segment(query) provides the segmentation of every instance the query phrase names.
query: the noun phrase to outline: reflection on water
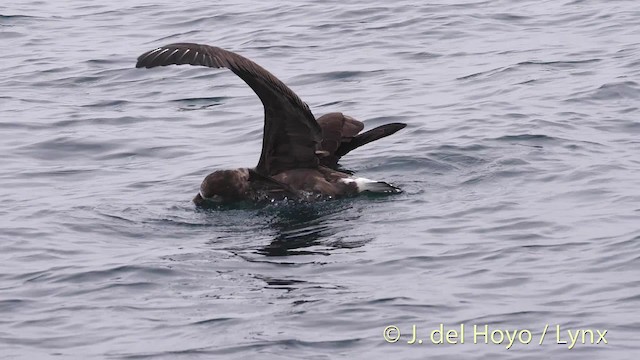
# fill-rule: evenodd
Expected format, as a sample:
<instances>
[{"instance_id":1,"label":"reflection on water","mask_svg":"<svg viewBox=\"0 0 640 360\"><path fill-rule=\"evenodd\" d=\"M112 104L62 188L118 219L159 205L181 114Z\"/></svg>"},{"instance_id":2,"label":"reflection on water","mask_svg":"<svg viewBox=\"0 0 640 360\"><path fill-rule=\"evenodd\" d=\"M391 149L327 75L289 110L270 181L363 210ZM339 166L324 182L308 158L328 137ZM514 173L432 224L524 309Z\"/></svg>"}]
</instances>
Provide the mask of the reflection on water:
<instances>
[{"instance_id":1,"label":"reflection on water","mask_svg":"<svg viewBox=\"0 0 640 360\"><path fill-rule=\"evenodd\" d=\"M364 207L371 207L373 203L364 198L349 198L351 199L332 200L309 203L282 201L262 206L243 204L221 205L205 208L199 207L195 212L198 218L197 222L201 223L208 232L213 233L207 243L224 249L243 253L250 250L258 255L271 256L310 255L328 255L332 249L346 249L360 247L373 239L373 235L362 234L362 229L356 229ZM271 240L265 245L259 245L266 238Z\"/></svg>"},{"instance_id":2,"label":"reflection on water","mask_svg":"<svg viewBox=\"0 0 640 360\"><path fill-rule=\"evenodd\" d=\"M360 217L357 212L353 212L353 202L346 200L342 201L333 201L305 204L299 203L276 209L269 222L270 228L274 230L275 235L271 243L259 249L258 253L268 256L279 256L316 254L329 255L328 251L308 250L300 250L307 248L318 246L325 248L360 247L366 242L360 242L356 245L341 241L332 241L336 237L341 238L340 234L352 229L354 221Z\"/></svg>"}]
</instances>

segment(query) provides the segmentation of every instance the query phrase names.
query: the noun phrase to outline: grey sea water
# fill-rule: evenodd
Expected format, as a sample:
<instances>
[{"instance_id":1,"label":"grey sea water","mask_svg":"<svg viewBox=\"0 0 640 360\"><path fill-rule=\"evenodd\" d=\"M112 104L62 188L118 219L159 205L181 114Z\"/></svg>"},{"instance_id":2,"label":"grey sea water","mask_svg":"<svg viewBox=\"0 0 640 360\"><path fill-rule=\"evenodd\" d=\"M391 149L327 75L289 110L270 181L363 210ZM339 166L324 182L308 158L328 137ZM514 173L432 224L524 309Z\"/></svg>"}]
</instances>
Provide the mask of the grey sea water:
<instances>
[{"instance_id":1,"label":"grey sea water","mask_svg":"<svg viewBox=\"0 0 640 360\"><path fill-rule=\"evenodd\" d=\"M126 2L14 0L0 4L0 289L0 358L163 359L341 359L463 359L638 359L640 327L640 4L636 1L555 0L551 1L293 1L286 3L134 0ZM190 202L204 176L215 169L256 165L261 147L263 106L249 88L229 71L182 66L148 70L133 68L138 55L157 46L184 41L212 44L243 54L274 73L308 103L316 116L338 110L365 122L367 129L393 120L409 123L400 133L350 153L341 164L361 176L393 182L406 191L399 196L352 199L308 205L276 205L255 209L201 211ZM465 325L464 343L435 345L429 335L442 324L444 332ZM568 331L606 332L605 341L581 337L571 350ZM473 338L473 328L504 331ZM508 349L507 330L522 336ZM417 330L416 343L411 344L413 324Z\"/></svg>"}]
</instances>

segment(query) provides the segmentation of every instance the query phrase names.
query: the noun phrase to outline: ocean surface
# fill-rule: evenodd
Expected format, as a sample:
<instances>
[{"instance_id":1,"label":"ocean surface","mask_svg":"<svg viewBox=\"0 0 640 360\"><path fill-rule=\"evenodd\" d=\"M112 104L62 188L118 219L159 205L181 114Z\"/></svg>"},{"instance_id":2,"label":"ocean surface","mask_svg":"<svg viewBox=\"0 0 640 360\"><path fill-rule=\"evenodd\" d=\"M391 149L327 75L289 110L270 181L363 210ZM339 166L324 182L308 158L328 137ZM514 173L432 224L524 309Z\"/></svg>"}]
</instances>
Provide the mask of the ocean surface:
<instances>
[{"instance_id":1,"label":"ocean surface","mask_svg":"<svg viewBox=\"0 0 640 360\"><path fill-rule=\"evenodd\" d=\"M132 0L127 2L13 0L0 4L0 359L541 359L637 359L640 348L640 7L639 1L553 0L441 1L291 1L286 3ZM389 122L407 122L407 129L348 154L340 164L360 176L388 181L404 189L402 195L348 199L303 205L281 203L255 208L200 210L190 202L204 176L216 169L256 166L261 148L264 109L249 87L228 70L175 66L147 70L133 68L139 54L171 42L201 42L241 53L275 74L307 102L316 116L337 110L363 121L367 129Z\"/></svg>"}]
</instances>

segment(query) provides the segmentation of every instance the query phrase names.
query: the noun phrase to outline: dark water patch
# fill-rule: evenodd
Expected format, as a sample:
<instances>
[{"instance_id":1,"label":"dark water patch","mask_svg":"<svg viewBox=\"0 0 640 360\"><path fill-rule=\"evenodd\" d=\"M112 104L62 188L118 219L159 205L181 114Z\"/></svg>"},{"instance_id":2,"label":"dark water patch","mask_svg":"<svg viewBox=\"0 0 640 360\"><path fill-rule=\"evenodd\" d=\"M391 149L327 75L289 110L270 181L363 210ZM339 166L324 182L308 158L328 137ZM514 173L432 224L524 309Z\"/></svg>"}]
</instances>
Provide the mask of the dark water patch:
<instances>
[{"instance_id":1,"label":"dark water patch","mask_svg":"<svg viewBox=\"0 0 640 360\"><path fill-rule=\"evenodd\" d=\"M330 255L329 249L323 250L321 241L319 241L323 235L322 232L306 230L304 233L278 235L272 242L255 252L261 255L273 257L303 256L308 255L321 255L326 256Z\"/></svg>"},{"instance_id":2,"label":"dark water patch","mask_svg":"<svg viewBox=\"0 0 640 360\"><path fill-rule=\"evenodd\" d=\"M113 220L126 222L131 224L135 224L139 221L132 219L130 219L124 216L114 214L110 214L102 211L98 209L96 209L96 213L109 219L113 219Z\"/></svg>"},{"instance_id":3,"label":"dark water patch","mask_svg":"<svg viewBox=\"0 0 640 360\"><path fill-rule=\"evenodd\" d=\"M232 98L228 97L204 97L202 98L190 98L171 100L180 104L181 104L180 110L186 110L184 111L195 110L201 110L221 105Z\"/></svg>"},{"instance_id":4,"label":"dark water patch","mask_svg":"<svg viewBox=\"0 0 640 360\"><path fill-rule=\"evenodd\" d=\"M500 68L495 68L490 70L479 72L478 72L460 77L456 78L456 80L468 80L472 79L481 78L485 79L494 75L506 72L514 71L512 67L498 67Z\"/></svg>"},{"instance_id":5,"label":"dark water patch","mask_svg":"<svg viewBox=\"0 0 640 360\"><path fill-rule=\"evenodd\" d=\"M422 61L426 60L439 58L443 56L443 54L439 53L434 53L426 51L421 51L417 52L413 51L401 51L395 54L402 57L403 57L409 60L417 60Z\"/></svg>"},{"instance_id":6,"label":"dark water patch","mask_svg":"<svg viewBox=\"0 0 640 360\"><path fill-rule=\"evenodd\" d=\"M532 310L528 311L502 312L493 313L489 315L472 318L465 318L461 323L480 324L484 324L488 321L496 325L510 325L514 321L520 321L528 319L542 319L554 315L554 313L550 311L538 310Z\"/></svg>"},{"instance_id":7,"label":"dark water patch","mask_svg":"<svg viewBox=\"0 0 640 360\"><path fill-rule=\"evenodd\" d=\"M528 85L533 84L535 83L536 85L541 83L545 81L543 81L538 79L531 79L521 82L515 84L518 85Z\"/></svg>"},{"instance_id":8,"label":"dark water patch","mask_svg":"<svg viewBox=\"0 0 640 360\"><path fill-rule=\"evenodd\" d=\"M211 228L216 225L206 222L201 222L189 221L185 219L172 219L166 218L164 219L157 219L144 221L145 223L158 225L162 227L173 227L196 228ZM229 227L224 231L231 232L236 230L240 231L244 229L234 229L233 227ZM238 208L232 209L228 208L224 210L234 210ZM242 225L238 225L236 226L242 227Z\"/></svg>"},{"instance_id":9,"label":"dark water patch","mask_svg":"<svg viewBox=\"0 0 640 360\"><path fill-rule=\"evenodd\" d=\"M362 21L361 17L366 16L373 16L366 19L372 21L383 19L387 16L388 11L389 13L390 8L386 6L374 6L366 8L366 9L362 8L351 10L346 10L341 13L341 16L344 20L348 20L350 17L357 21Z\"/></svg>"},{"instance_id":10,"label":"dark water patch","mask_svg":"<svg viewBox=\"0 0 640 360\"><path fill-rule=\"evenodd\" d=\"M374 171L383 170L387 172L401 173L403 170L408 171L413 171L428 172L433 175L437 175L458 169L455 165L433 159L429 157L418 157L414 156L410 157L396 156L388 156L383 164L369 164L364 167L367 171Z\"/></svg>"},{"instance_id":11,"label":"dark water patch","mask_svg":"<svg viewBox=\"0 0 640 360\"><path fill-rule=\"evenodd\" d=\"M50 317L42 319L29 320L21 322L20 324L16 325L16 328L23 328L27 329L35 327L54 327L61 323L69 321L69 316L50 316Z\"/></svg>"},{"instance_id":12,"label":"dark water patch","mask_svg":"<svg viewBox=\"0 0 640 360\"><path fill-rule=\"evenodd\" d=\"M46 19L45 17L41 17L29 15L18 14L14 14L8 15L0 14L0 26L14 27L13 26L26 24L35 20L41 21Z\"/></svg>"},{"instance_id":13,"label":"dark water patch","mask_svg":"<svg viewBox=\"0 0 640 360\"><path fill-rule=\"evenodd\" d=\"M2 38L7 39L12 39L21 38L27 36L26 34L19 32L2 31ZM1 24L0 24L0 26L6 26Z\"/></svg>"},{"instance_id":14,"label":"dark water patch","mask_svg":"<svg viewBox=\"0 0 640 360\"><path fill-rule=\"evenodd\" d=\"M413 18L405 19L388 23L380 24L382 25L369 26L365 29L369 31L376 30L388 30L397 29L405 27L411 27L415 25L421 25L424 20L422 17L415 17Z\"/></svg>"},{"instance_id":15,"label":"dark water patch","mask_svg":"<svg viewBox=\"0 0 640 360\"><path fill-rule=\"evenodd\" d=\"M602 256L587 269L584 271L590 273L596 273L604 271L633 271L637 270L637 265L640 260L640 256L633 254L628 254L624 256L621 256L618 254L614 255L608 256Z\"/></svg>"},{"instance_id":16,"label":"dark water patch","mask_svg":"<svg viewBox=\"0 0 640 360\"><path fill-rule=\"evenodd\" d=\"M474 207L460 211L456 211L445 215L446 217L456 219L462 218L466 216L477 214L482 214L508 211L513 210L517 207L517 204L513 202L502 202L497 204L489 206L484 206Z\"/></svg>"},{"instance_id":17,"label":"dark water patch","mask_svg":"<svg viewBox=\"0 0 640 360\"><path fill-rule=\"evenodd\" d=\"M109 117L89 116L83 115L77 115L78 118L74 119L67 119L55 121L49 125L42 125L43 127L50 128L73 128L75 129L83 127L93 127L102 125L115 126L132 126L136 124L147 122L175 122L175 118L169 117L161 117L155 116L151 118L146 116L132 116L128 115L120 116ZM111 106L106 105L106 108L111 108Z\"/></svg>"},{"instance_id":18,"label":"dark water patch","mask_svg":"<svg viewBox=\"0 0 640 360\"><path fill-rule=\"evenodd\" d=\"M522 159L518 158L505 158L497 161L497 164L504 166L520 166L529 165L530 163Z\"/></svg>"},{"instance_id":19,"label":"dark water patch","mask_svg":"<svg viewBox=\"0 0 640 360\"><path fill-rule=\"evenodd\" d=\"M338 236L340 230L332 229L328 224L323 226L306 226L301 229L279 229L274 237L269 244L258 249L256 253L266 256L275 257L309 255L321 255L326 256L330 255L333 251L341 249L355 249L365 245L373 239L365 235L351 235L336 239L334 238ZM346 231L349 227L345 227L342 231Z\"/></svg>"},{"instance_id":20,"label":"dark water patch","mask_svg":"<svg viewBox=\"0 0 640 360\"><path fill-rule=\"evenodd\" d=\"M318 48L318 46L311 45L305 46L297 46L286 44L274 44L270 42L265 42L262 44L257 44L254 42L248 42L246 49L256 50L256 52L271 54L273 56L277 55L281 56L285 56L291 52L297 52L297 50Z\"/></svg>"},{"instance_id":21,"label":"dark water patch","mask_svg":"<svg viewBox=\"0 0 640 360\"><path fill-rule=\"evenodd\" d=\"M303 256L306 255L331 255L328 253L323 253L315 254L311 252L307 254L302 252L298 253L296 257L283 257L279 256L271 257L266 257L262 254L255 252L248 252L244 249L237 249L233 250L228 250L237 257L248 263L257 264L267 264L285 268L302 268L309 265L319 266L328 265L327 261L322 261L318 258L314 256Z\"/></svg>"},{"instance_id":22,"label":"dark water patch","mask_svg":"<svg viewBox=\"0 0 640 360\"><path fill-rule=\"evenodd\" d=\"M344 81L356 81L357 79L361 79L369 77L375 77L383 75L387 70L371 70L369 71L338 71L314 73L315 74L299 75L291 78L288 83L292 86L297 86L311 83L324 82L328 82L337 80Z\"/></svg>"},{"instance_id":23,"label":"dark water patch","mask_svg":"<svg viewBox=\"0 0 640 360\"><path fill-rule=\"evenodd\" d=\"M433 227L428 229L427 232L434 234L442 234L459 233L469 228L469 226L465 226L463 225L464 226L444 227Z\"/></svg>"},{"instance_id":24,"label":"dark water patch","mask_svg":"<svg viewBox=\"0 0 640 360\"><path fill-rule=\"evenodd\" d=\"M215 24L219 22L223 22L233 16L232 14L218 14L220 15L215 15L203 17L188 19L190 20L179 21L173 22L169 24L163 24L162 27L167 27L179 29L192 28L197 28L206 25L215 26Z\"/></svg>"},{"instance_id":25,"label":"dark water patch","mask_svg":"<svg viewBox=\"0 0 640 360\"><path fill-rule=\"evenodd\" d=\"M51 279L53 273L60 271L68 270L72 271L76 268L72 266L59 266L57 267L51 267L50 269L46 270L25 273L14 276L13 279L14 280L24 281L25 283L32 282L49 282Z\"/></svg>"},{"instance_id":26,"label":"dark water patch","mask_svg":"<svg viewBox=\"0 0 640 360\"><path fill-rule=\"evenodd\" d=\"M453 152L472 153L476 153L489 150L492 148L485 145L480 144L458 145L443 144L437 147L437 150L445 152Z\"/></svg>"},{"instance_id":27,"label":"dark water patch","mask_svg":"<svg viewBox=\"0 0 640 360\"><path fill-rule=\"evenodd\" d=\"M40 75L59 74L66 74L72 71L73 69L72 67L64 66L60 67L54 67L46 69L44 69L40 71Z\"/></svg>"},{"instance_id":28,"label":"dark water patch","mask_svg":"<svg viewBox=\"0 0 640 360\"><path fill-rule=\"evenodd\" d=\"M163 267L154 267L135 265L123 265L101 270L93 270L81 272L77 272L67 275L54 275L51 280L53 283L71 283L75 284L86 283L93 283L103 281L116 281L131 277L149 279L164 279L178 275L176 270Z\"/></svg>"},{"instance_id":29,"label":"dark water patch","mask_svg":"<svg viewBox=\"0 0 640 360\"><path fill-rule=\"evenodd\" d=\"M640 294L636 294L638 295L634 295L618 299L619 302L622 303L628 304L632 306L638 306L634 304L640 304ZM637 330L638 327L636 326L633 327Z\"/></svg>"},{"instance_id":30,"label":"dark water patch","mask_svg":"<svg viewBox=\"0 0 640 360\"><path fill-rule=\"evenodd\" d=\"M479 283L471 285L472 288L482 288L493 289L508 288L513 287L517 285L526 284L530 279L526 277L511 277L505 281L499 281L501 280L491 282Z\"/></svg>"},{"instance_id":31,"label":"dark water patch","mask_svg":"<svg viewBox=\"0 0 640 360\"><path fill-rule=\"evenodd\" d=\"M508 169L495 171L490 175L495 179L503 179L520 178L524 175L536 174L538 172L533 168L518 168L516 169Z\"/></svg>"},{"instance_id":32,"label":"dark water patch","mask_svg":"<svg viewBox=\"0 0 640 360\"><path fill-rule=\"evenodd\" d=\"M638 112L640 110L638 107L632 106L634 107L629 107L622 109L619 110L619 113L623 114L634 113ZM638 122L635 122L630 124L636 125L640 124Z\"/></svg>"},{"instance_id":33,"label":"dark water patch","mask_svg":"<svg viewBox=\"0 0 640 360\"><path fill-rule=\"evenodd\" d=\"M191 152L178 145L174 145L170 146L162 146L144 147L129 149L118 149L118 151L109 151L99 156L95 156L95 159L100 160L122 159L131 157L142 158L150 158L171 159L184 157L192 154Z\"/></svg>"},{"instance_id":34,"label":"dark water patch","mask_svg":"<svg viewBox=\"0 0 640 360\"><path fill-rule=\"evenodd\" d=\"M96 154L100 154L112 150L116 149L118 145L105 142L83 140L66 136L60 136L56 138L35 143L21 147L17 152L27 154L32 157L37 159L58 161L62 159L75 159L91 157Z\"/></svg>"},{"instance_id":35,"label":"dark water patch","mask_svg":"<svg viewBox=\"0 0 640 360\"><path fill-rule=\"evenodd\" d=\"M5 225L2 230L3 235L7 237L26 237L38 239L42 239L47 238L48 232L41 229L31 227L17 226L13 226ZM20 243L14 239L13 243L6 248L6 249L14 251L18 250L20 248L12 248L11 246L19 245Z\"/></svg>"},{"instance_id":36,"label":"dark water patch","mask_svg":"<svg viewBox=\"0 0 640 360\"><path fill-rule=\"evenodd\" d=\"M447 270L442 268L442 263L448 263L452 260L459 261L478 257L479 253L473 250L459 252L458 254L444 255L422 255L408 256L404 258L390 260L388 265L392 266L411 267L417 267L425 270L432 269L445 271ZM382 265L383 263L378 264Z\"/></svg>"},{"instance_id":37,"label":"dark water patch","mask_svg":"<svg viewBox=\"0 0 640 360\"><path fill-rule=\"evenodd\" d=\"M503 21L511 24L512 23L524 22L531 19L531 17L525 15L521 15L508 13L499 13L491 16L492 19Z\"/></svg>"},{"instance_id":38,"label":"dark water patch","mask_svg":"<svg viewBox=\"0 0 640 360\"><path fill-rule=\"evenodd\" d=\"M144 293L152 291L162 286L161 284L154 282L137 281L129 282L123 282L117 278L116 281L118 282L99 285L97 284L90 284L89 286L81 288L75 288L72 286L68 286L62 291L57 294L58 296L69 297L75 297L85 295L89 295L98 296L106 293L109 299L119 293L125 294L127 296L137 293Z\"/></svg>"},{"instance_id":39,"label":"dark water patch","mask_svg":"<svg viewBox=\"0 0 640 360\"><path fill-rule=\"evenodd\" d=\"M536 244L524 245L520 246L524 249L537 251L544 250L544 251L551 250L555 251L557 250L576 251L580 251L580 249L585 249L589 248L591 244L588 242L578 242L567 243L563 243L553 244Z\"/></svg>"},{"instance_id":40,"label":"dark water patch","mask_svg":"<svg viewBox=\"0 0 640 360\"><path fill-rule=\"evenodd\" d=\"M375 305L380 304L395 303L401 301L408 301L413 300L407 297L401 296L397 296L399 297L391 297L379 298L371 300L364 302L364 304ZM353 303L350 305L359 305Z\"/></svg>"},{"instance_id":41,"label":"dark water patch","mask_svg":"<svg viewBox=\"0 0 640 360\"><path fill-rule=\"evenodd\" d=\"M484 228L478 228L471 231L478 233L498 233L506 231L518 231L539 230L545 232L549 230L554 229L555 224L550 222L525 220L519 221L516 219L509 219L508 224L504 225L490 227Z\"/></svg>"},{"instance_id":42,"label":"dark water patch","mask_svg":"<svg viewBox=\"0 0 640 360\"><path fill-rule=\"evenodd\" d=\"M508 118L515 120L527 119L531 116L527 114L515 113L508 113L500 116Z\"/></svg>"},{"instance_id":43,"label":"dark water patch","mask_svg":"<svg viewBox=\"0 0 640 360\"><path fill-rule=\"evenodd\" d=\"M207 325L205 326L216 325L221 324L222 326L226 326L230 323L236 322L239 320L235 318L225 317L216 317L214 318L213 318L202 320L197 321L187 324L187 326L192 326Z\"/></svg>"},{"instance_id":44,"label":"dark water patch","mask_svg":"<svg viewBox=\"0 0 640 360\"><path fill-rule=\"evenodd\" d=\"M491 140L502 142L518 143L522 143L530 145L539 145L537 144L546 145L555 145L563 142L563 139L555 137L542 134L522 134L518 135L507 135L496 138Z\"/></svg>"},{"instance_id":45,"label":"dark water patch","mask_svg":"<svg viewBox=\"0 0 640 360\"><path fill-rule=\"evenodd\" d=\"M640 88L636 82L632 81L623 81L625 82L608 83L600 86L598 89L589 91L572 94L570 98L566 99L567 102L606 101L628 99L638 99L640 96Z\"/></svg>"},{"instance_id":46,"label":"dark water patch","mask_svg":"<svg viewBox=\"0 0 640 360\"><path fill-rule=\"evenodd\" d=\"M292 290L295 286L309 283L307 281L292 279L288 279L274 278L263 276L257 276L257 278L263 280L269 286L274 288L287 289Z\"/></svg>"},{"instance_id":47,"label":"dark water patch","mask_svg":"<svg viewBox=\"0 0 640 360\"><path fill-rule=\"evenodd\" d=\"M2 299L4 300L0 300L0 312L5 313L11 313L15 311L20 309L24 309L24 306L32 302L31 300L19 299Z\"/></svg>"},{"instance_id":48,"label":"dark water patch","mask_svg":"<svg viewBox=\"0 0 640 360\"><path fill-rule=\"evenodd\" d=\"M103 100L105 101L100 101L95 103L84 105L82 105L82 107L99 109L100 108L107 108L107 107L111 109L119 108L127 105L131 102L127 100Z\"/></svg>"},{"instance_id":49,"label":"dark water patch","mask_svg":"<svg viewBox=\"0 0 640 360\"><path fill-rule=\"evenodd\" d=\"M571 191L566 192L557 196L561 199L573 199L574 201L587 202L591 202L597 200L601 200L611 196L613 193L613 191L602 189L598 187L592 187L594 188L589 188ZM583 181L583 178L577 178L576 181Z\"/></svg>"},{"instance_id":50,"label":"dark water patch","mask_svg":"<svg viewBox=\"0 0 640 360\"><path fill-rule=\"evenodd\" d=\"M572 69L576 68L576 65L588 64L597 63L603 60L595 58L593 59L576 60L554 61L527 61L521 62L516 65L521 66L542 66L554 68L567 69Z\"/></svg>"},{"instance_id":51,"label":"dark water patch","mask_svg":"<svg viewBox=\"0 0 640 360\"><path fill-rule=\"evenodd\" d=\"M108 65L112 66L118 63L118 61L111 59L98 58L96 59L90 59L85 61L85 63L91 66L95 65L101 67L99 68L105 67Z\"/></svg>"},{"instance_id":52,"label":"dark water patch","mask_svg":"<svg viewBox=\"0 0 640 360\"><path fill-rule=\"evenodd\" d=\"M44 105L55 104L55 100L51 98L17 98L8 96L4 99L10 100L17 101L21 103L28 104L29 108L33 107L32 106L31 104L40 104ZM8 84L12 86L13 83ZM20 122L21 125L24 122ZM7 123L4 124L8 125Z\"/></svg>"},{"instance_id":53,"label":"dark water patch","mask_svg":"<svg viewBox=\"0 0 640 360\"><path fill-rule=\"evenodd\" d=\"M428 155L434 158L443 163L447 163L451 164L456 167L469 167L484 164L488 162L484 159L478 157L472 156L466 154L462 154L454 152L433 152Z\"/></svg>"},{"instance_id":54,"label":"dark water patch","mask_svg":"<svg viewBox=\"0 0 640 360\"><path fill-rule=\"evenodd\" d=\"M55 255L55 252L48 249L42 249L35 253L32 249L29 254L22 255L18 256L14 255L15 260L27 263L45 262L62 260L66 258L59 255ZM81 255L81 252L76 253Z\"/></svg>"},{"instance_id":55,"label":"dark water patch","mask_svg":"<svg viewBox=\"0 0 640 360\"><path fill-rule=\"evenodd\" d=\"M25 178L41 177L48 178L59 178L57 177L66 178L68 177L73 178L78 178L78 176L84 176L85 178L93 175L97 170L93 168L75 169L70 169L66 167L65 168L46 170L48 171L30 171L20 172L19 175Z\"/></svg>"},{"instance_id":56,"label":"dark water patch","mask_svg":"<svg viewBox=\"0 0 640 360\"><path fill-rule=\"evenodd\" d=\"M599 62L601 59L587 59L583 60L548 61L535 61L533 60L520 62L515 64L475 73L456 78L456 80L464 80L479 79L486 80L490 78L493 78L497 75L504 75L530 67L541 67L547 69L556 69L560 70L564 69L573 70L580 66Z\"/></svg>"},{"instance_id":57,"label":"dark water patch","mask_svg":"<svg viewBox=\"0 0 640 360\"><path fill-rule=\"evenodd\" d=\"M324 107L334 108L339 106L344 103L341 101L330 101L328 102L322 103L317 105L316 107L319 108L326 108ZM327 112L329 112L328 110Z\"/></svg>"},{"instance_id":58,"label":"dark water patch","mask_svg":"<svg viewBox=\"0 0 640 360\"><path fill-rule=\"evenodd\" d=\"M310 254L327 255L333 249L353 249L364 245L372 239L362 236L349 236L343 237L339 234L349 232L352 227L352 222L357 222L360 217L359 213L353 211L354 207L358 205L349 199L308 204L300 203L288 204L282 207L267 207L259 211L268 219L268 227L273 238L267 245L258 249L256 253L268 256L312 255Z\"/></svg>"},{"instance_id":59,"label":"dark water patch","mask_svg":"<svg viewBox=\"0 0 640 360\"><path fill-rule=\"evenodd\" d=\"M147 352L140 354L132 355L125 353L108 354L111 356L117 356L118 358L135 360L162 357L172 358L185 356L189 357L198 356L228 356L246 353L275 354L285 354L282 352L298 350L299 351L338 350L348 348L361 341L360 337L346 340L326 341L304 341L296 339L288 339L268 341L250 341L245 344L235 345L198 347L177 351ZM282 355L274 355L282 359ZM288 356L284 358L292 358Z\"/></svg>"}]
</instances>

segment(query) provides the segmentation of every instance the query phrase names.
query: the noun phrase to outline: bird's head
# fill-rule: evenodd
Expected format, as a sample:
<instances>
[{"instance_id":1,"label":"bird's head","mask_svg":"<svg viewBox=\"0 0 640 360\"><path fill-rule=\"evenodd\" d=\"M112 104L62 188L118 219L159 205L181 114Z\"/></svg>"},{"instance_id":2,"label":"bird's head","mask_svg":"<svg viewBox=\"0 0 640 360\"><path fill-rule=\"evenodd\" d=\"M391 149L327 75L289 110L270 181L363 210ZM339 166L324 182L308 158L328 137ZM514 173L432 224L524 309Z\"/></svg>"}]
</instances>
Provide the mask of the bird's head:
<instances>
[{"instance_id":1,"label":"bird's head","mask_svg":"<svg viewBox=\"0 0 640 360\"><path fill-rule=\"evenodd\" d=\"M229 203L245 199L246 195L249 190L249 174L247 169L237 169L235 170L219 170L212 173L205 177L200 187L200 191L193 200L196 205L201 205L207 202L220 203Z\"/></svg>"}]
</instances>

